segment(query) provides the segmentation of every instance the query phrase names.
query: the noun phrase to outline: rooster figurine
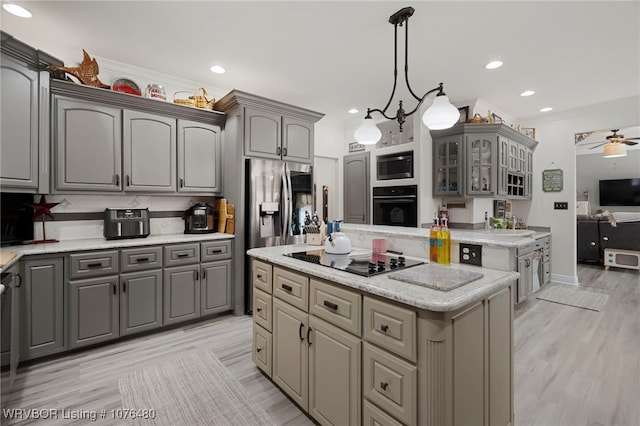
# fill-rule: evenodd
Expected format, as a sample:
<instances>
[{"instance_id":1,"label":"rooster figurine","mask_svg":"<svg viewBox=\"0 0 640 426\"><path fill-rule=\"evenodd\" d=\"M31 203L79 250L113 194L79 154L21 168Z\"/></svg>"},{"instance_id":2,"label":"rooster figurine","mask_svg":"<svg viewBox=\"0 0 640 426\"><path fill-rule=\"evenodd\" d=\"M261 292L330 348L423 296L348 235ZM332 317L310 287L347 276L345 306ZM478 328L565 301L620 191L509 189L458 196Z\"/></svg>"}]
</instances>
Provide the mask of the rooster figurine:
<instances>
[{"instance_id":1,"label":"rooster figurine","mask_svg":"<svg viewBox=\"0 0 640 426\"><path fill-rule=\"evenodd\" d=\"M88 53L83 48L83 60L79 67L68 67L52 65L47 68L53 71L62 71L72 75L79 79L81 83L90 86L108 89L111 87L103 83L98 79L97 75L99 72L99 67L95 58L91 59Z\"/></svg>"}]
</instances>

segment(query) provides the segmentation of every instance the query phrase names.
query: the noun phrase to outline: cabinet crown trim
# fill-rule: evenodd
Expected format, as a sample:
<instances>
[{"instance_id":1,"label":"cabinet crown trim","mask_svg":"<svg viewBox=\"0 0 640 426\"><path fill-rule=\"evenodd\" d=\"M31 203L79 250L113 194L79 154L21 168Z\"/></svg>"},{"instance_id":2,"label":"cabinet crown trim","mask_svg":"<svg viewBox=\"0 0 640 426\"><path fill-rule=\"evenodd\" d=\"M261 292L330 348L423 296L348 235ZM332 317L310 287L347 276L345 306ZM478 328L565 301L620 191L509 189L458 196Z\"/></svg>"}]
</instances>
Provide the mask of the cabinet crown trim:
<instances>
[{"instance_id":1,"label":"cabinet crown trim","mask_svg":"<svg viewBox=\"0 0 640 426\"><path fill-rule=\"evenodd\" d=\"M539 142L531 138L504 124L481 124L461 123L449 129L443 130L431 131L432 138L462 134L495 134L506 137L534 150L538 143Z\"/></svg>"},{"instance_id":2,"label":"cabinet crown trim","mask_svg":"<svg viewBox=\"0 0 640 426\"><path fill-rule=\"evenodd\" d=\"M258 108L308 121L316 122L322 118L325 114L273 100L260 96L234 89L215 103L215 108L221 111L227 111L238 105Z\"/></svg>"}]
</instances>

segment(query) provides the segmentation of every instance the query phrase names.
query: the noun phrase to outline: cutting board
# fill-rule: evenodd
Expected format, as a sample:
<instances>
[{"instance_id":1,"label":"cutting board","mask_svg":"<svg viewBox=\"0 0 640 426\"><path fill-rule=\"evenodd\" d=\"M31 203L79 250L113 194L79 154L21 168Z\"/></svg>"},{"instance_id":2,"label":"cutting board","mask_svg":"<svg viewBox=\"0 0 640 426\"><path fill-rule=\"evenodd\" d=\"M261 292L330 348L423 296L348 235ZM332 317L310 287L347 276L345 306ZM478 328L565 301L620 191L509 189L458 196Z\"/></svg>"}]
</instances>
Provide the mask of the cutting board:
<instances>
[{"instance_id":1,"label":"cutting board","mask_svg":"<svg viewBox=\"0 0 640 426\"><path fill-rule=\"evenodd\" d=\"M227 220L227 200L224 198L217 200L218 223L217 232L224 233L225 231Z\"/></svg>"},{"instance_id":2,"label":"cutting board","mask_svg":"<svg viewBox=\"0 0 640 426\"><path fill-rule=\"evenodd\" d=\"M0 268L4 267L6 265L15 257L17 253L12 251L8 251L0 253Z\"/></svg>"},{"instance_id":3,"label":"cutting board","mask_svg":"<svg viewBox=\"0 0 640 426\"><path fill-rule=\"evenodd\" d=\"M235 232L235 208L234 204L227 204L227 211L226 228L225 232L228 234L234 234Z\"/></svg>"}]
</instances>

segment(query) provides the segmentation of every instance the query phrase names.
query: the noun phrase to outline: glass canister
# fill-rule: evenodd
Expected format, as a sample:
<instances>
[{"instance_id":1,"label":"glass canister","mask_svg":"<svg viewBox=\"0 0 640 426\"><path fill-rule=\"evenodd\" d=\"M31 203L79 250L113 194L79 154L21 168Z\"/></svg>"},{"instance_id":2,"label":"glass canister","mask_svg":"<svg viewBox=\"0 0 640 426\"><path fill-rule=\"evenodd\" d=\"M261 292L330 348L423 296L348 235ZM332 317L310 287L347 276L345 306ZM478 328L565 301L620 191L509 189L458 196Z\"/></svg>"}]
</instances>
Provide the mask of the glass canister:
<instances>
[{"instance_id":1,"label":"glass canister","mask_svg":"<svg viewBox=\"0 0 640 426\"><path fill-rule=\"evenodd\" d=\"M145 96L149 98L152 98L161 100L166 101L166 96L164 88L161 85L157 84L148 84L145 92Z\"/></svg>"}]
</instances>

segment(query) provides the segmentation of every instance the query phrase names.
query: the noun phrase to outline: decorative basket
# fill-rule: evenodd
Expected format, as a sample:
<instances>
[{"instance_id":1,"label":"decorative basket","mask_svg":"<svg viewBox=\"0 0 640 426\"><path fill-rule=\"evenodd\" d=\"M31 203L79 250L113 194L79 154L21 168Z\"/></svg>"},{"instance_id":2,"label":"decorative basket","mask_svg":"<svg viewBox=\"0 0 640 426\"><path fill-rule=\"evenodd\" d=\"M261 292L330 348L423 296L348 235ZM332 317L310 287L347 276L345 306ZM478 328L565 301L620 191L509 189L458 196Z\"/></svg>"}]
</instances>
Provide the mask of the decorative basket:
<instances>
[{"instance_id":1,"label":"decorative basket","mask_svg":"<svg viewBox=\"0 0 640 426\"><path fill-rule=\"evenodd\" d=\"M174 98L173 102L177 104L199 108L204 109L213 110L215 99L208 100L206 96L207 94L206 90L201 87L194 92L193 95L187 97L186 99L178 98L175 96L181 93L191 93L186 91L179 91L174 93Z\"/></svg>"}]
</instances>

